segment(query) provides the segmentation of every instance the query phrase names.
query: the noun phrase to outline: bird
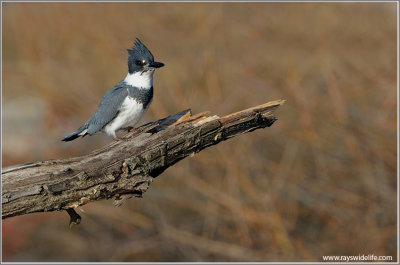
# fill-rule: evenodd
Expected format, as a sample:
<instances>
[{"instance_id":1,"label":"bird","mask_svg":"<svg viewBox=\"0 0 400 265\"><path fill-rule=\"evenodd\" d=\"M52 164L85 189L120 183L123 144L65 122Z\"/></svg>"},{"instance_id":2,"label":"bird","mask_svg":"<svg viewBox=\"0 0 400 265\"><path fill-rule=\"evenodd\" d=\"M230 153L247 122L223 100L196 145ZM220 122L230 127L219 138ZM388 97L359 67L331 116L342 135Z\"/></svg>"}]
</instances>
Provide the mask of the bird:
<instances>
[{"instance_id":1,"label":"bird","mask_svg":"<svg viewBox=\"0 0 400 265\"><path fill-rule=\"evenodd\" d=\"M116 135L117 130L133 128L138 122L148 109L153 99L153 75L156 69L164 66L164 63L154 61L154 57L148 48L137 38L136 38L131 49L127 49L128 53L128 73L124 80L120 81L117 85L107 91L102 98L94 114L80 127L75 131L63 138L62 141L71 141L79 137L83 137L87 135L92 135L96 133L103 132L117 140L122 140Z\"/></svg>"}]
</instances>

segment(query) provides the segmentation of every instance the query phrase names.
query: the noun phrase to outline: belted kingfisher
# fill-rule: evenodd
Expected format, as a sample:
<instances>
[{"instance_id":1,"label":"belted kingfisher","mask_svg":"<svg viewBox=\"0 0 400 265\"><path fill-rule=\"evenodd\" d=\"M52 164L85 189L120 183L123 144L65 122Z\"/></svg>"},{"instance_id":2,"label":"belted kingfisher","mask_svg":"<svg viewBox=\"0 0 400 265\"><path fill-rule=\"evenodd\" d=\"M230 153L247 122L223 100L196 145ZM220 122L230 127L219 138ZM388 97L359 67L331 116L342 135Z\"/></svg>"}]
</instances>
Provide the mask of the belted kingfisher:
<instances>
[{"instance_id":1,"label":"belted kingfisher","mask_svg":"<svg viewBox=\"0 0 400 265\"><path fill-rule=\"evenodd\" d=\"M155 62L152 54L142 42L137 37L132 48L127 50L129 55L128 58L128 67L129 71L125 79L109 90L105 94L101 100L96 111L79 129L62 139L62 141L71 141L81 136L92 135L98 132L104 132L108 135L113 136L115 140L120 140L116 134L118 130L134 126L140 119L147 110L153 99L153 76L155 69L165 65L160 62Z\"/></svg>"}]
</instances>

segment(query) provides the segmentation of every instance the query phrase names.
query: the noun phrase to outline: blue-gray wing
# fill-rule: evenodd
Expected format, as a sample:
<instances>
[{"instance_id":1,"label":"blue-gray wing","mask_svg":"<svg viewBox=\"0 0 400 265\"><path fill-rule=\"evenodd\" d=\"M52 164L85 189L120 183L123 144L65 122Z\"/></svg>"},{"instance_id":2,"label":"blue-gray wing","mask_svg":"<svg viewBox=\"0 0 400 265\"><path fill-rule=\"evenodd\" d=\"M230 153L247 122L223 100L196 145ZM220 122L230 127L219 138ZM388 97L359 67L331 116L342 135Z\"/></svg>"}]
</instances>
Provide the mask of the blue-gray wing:
<instances>
[{"instance_id":1,"label":"blue-gray wing","mask_svg":"<svg viewBox=\"0 0 400 265\"><path fill-rule=\"evenodd\" d=\"M113 120L117 116L119 109L122 104L128 93L126 89L123 85L123 81L122 81L114 87L107 91L101 100L98 107L96 111L93 115L87 122L87 134L91 135L103 129L103 127Z\"/></svg>"}]
</instances>

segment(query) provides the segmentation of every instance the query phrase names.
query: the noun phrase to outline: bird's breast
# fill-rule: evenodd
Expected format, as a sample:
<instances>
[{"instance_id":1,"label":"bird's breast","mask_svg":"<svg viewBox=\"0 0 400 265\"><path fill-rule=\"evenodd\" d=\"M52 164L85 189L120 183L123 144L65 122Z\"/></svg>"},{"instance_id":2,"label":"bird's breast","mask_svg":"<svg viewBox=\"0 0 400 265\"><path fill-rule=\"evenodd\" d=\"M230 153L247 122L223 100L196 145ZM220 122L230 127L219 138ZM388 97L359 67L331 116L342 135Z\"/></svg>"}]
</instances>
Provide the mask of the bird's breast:
<instances>
[{"instance_id":1,"label":"bird's breast","mask_svg":"<svg viewBox=\"0 0 400 265\"><path fill-rule=\"evenodd\" d=\"M140 119L143 115L147 109L143 104L137 100L129 96L127 96L124 100L121 106L117 115L108 125L104 127L104 131L108 134L111 134L119 129L131 126L133 127Z\"/></svg>"},{"instance_id":2,"label":"bird's breast","mask_svg":"<svg viewBox=\"0 0 400 265\"><path fill-rule=\"evenodd\" d=\"M136 100L137 102L142 104L143 106L143 108L147 108L150 104L153 98L153 88L152 86L148 88L143 88L133 87L131 86L127 88L128 96L129 96Z\"/></svg>"}]
</instances>

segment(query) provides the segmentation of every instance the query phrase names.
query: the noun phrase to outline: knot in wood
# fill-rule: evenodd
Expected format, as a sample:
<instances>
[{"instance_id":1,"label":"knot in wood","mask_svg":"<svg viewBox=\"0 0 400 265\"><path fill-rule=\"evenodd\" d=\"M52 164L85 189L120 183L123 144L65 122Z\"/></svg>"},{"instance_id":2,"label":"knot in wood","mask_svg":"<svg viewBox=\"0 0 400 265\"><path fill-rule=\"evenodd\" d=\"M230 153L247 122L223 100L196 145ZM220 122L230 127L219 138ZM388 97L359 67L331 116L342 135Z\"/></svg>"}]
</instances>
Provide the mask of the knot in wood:
<instances>
[{"instance_id":1,"label":"knot in wood","mask_svg":"<svg viewBox=\"0 0 400 265\"><path fill-rule=\"evenodd\" d=\"M125 159L122 165L122 176L128 178L134 177L133 176L141 173L142 172L138 169L139 167L138 160L136 157L133 157Z\"/></svg>"}]
</instances>

